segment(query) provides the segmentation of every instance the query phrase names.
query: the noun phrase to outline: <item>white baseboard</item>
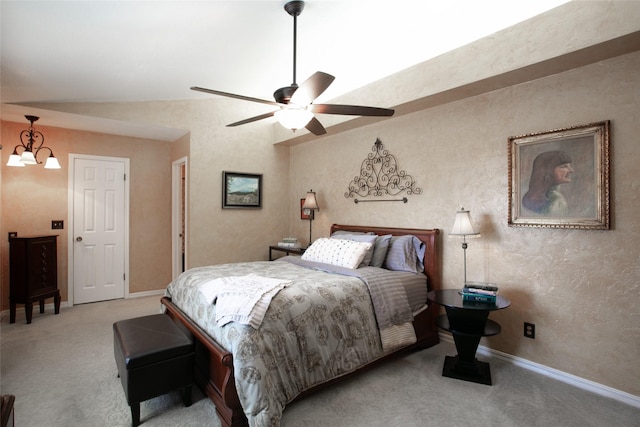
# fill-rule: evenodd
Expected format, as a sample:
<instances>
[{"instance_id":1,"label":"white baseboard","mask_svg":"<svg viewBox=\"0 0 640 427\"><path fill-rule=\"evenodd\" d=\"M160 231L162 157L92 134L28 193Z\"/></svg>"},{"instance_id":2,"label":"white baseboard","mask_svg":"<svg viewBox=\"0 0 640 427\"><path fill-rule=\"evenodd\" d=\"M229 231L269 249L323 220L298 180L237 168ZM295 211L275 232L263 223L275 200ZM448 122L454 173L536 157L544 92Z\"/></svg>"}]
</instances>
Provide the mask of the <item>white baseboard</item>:
<instances>
[{"instance_id":1,"label":"white baseboard","mask_svg":"<svg viewBox=\"0 0 640 427\"><path fill-rule=\"evenodd\" d=\"M476 353L497 358L542 375L544 375L568 384L620 402L635 407L640 408L640 397L608 386L585 379L559 370L506 353L480 345ZM440 338L443 340L453 344L453 339L451 335L440 333Z\"/></svg>"},{"instance_id":2,"label":"white baseboard","mask_svg":"<svg viewBox=\"0 0 640 427\"><path fill-rule=\"evenodd\" d=\"M160 290L145 291L143 292L130 293L127 298L136 298L152 296L163 296L165 291L164 289Z\"/></svg>"}]
</instances>

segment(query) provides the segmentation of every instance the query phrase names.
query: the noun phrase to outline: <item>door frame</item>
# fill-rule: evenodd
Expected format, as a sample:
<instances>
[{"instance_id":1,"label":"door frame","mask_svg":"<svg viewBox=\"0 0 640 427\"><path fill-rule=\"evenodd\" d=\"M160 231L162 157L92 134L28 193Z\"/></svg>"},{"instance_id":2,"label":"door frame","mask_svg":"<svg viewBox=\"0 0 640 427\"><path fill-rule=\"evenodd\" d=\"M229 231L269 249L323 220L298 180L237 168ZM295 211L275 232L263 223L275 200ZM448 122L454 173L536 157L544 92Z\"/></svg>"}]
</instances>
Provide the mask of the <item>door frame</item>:
<instances>
[{"instance_id":1,"label":"door frame","mask_svg":"<svg viewBox=\"0 0 640 427\"><path fill-rule=\"evenodd\" d=\"M184 244L184 260L185 270L187 265L188 232L188 157L183 157L172 162L172 278L175 279L182 271L182 253L181 255L182 244ZM182 237L184 243L180 242L181 222L184 222L184 233ZM181 194L182 190L182 168L184 165L184 195ZM182 210L182 195L184 198L184 210Z\"/></svg>"},{"instance_id":2,"label":"door frame","mask_svg":"<svg viewBox=\"0 0 640 427\"><path fill-rule=\"evenodd\" d=\"M67 269L68 279L68 288L67 305L70 307L74 305L74 238L73 234L74 226L74 190L75 160L80 159L124 162L124 171L126 178L124 182L124 223L123 227L124 237L124 272L125 276L124 285L124 299L129 298L129 224L130 182L130 159L128 158L69 153L68 166L68 210L67 227L68 265Z\"/></svg>"}]
</instances>

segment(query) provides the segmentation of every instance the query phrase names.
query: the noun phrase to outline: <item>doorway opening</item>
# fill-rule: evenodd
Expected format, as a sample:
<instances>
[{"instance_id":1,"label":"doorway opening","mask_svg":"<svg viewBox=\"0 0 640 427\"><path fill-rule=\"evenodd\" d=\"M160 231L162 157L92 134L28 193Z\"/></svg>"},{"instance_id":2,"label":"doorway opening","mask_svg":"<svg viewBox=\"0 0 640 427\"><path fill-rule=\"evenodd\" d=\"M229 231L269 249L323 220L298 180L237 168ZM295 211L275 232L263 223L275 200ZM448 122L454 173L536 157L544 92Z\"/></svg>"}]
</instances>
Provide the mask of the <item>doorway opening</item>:
<instances>
[{"instance_id":1,"label":"doorway opening","mask_svg":"<svg viewBox=\"0 0 640 427\"><path fill-rule=\"evenodd\" d=\"M172 163L172 278L176 278L180 274L185 271L187 264L187 217L188 219L187 206L188 182L187 178L188 168L188 160L186 156L177 160Z\"/></svg>"}]
</instances>

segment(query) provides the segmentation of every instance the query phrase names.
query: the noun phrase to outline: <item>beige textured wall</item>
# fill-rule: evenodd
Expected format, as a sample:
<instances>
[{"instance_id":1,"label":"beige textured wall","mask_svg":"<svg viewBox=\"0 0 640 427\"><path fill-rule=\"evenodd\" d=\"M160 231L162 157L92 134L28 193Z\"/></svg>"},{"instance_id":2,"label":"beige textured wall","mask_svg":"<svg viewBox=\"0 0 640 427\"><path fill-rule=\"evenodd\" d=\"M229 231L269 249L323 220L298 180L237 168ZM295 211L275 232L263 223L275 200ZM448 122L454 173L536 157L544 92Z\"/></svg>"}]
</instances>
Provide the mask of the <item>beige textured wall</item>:
<instances>
[{"instance_id":1,"label":"beige textured wall","mask_svg":"<svg viewBox=\"0 0 640 427\"><path fill-rule=\"evenodd\" d=\"M331 222L443 229L443 283L446 288L460 288L463 274L461 241L445 236L452 226L456 209L461 205L469 209L482 234L480 239L470 240L468 252L468 279L497 282L502 294L512 300L512 307L490 315L504 327L501 335L483 340L484 345L640 396L640 369L635 359L640 352L640 253L637 243L640 237L638 181L640 156L638 110L640 103L640 53L635 53L557 75L427 110L323 139L321 144L311 142L292 147L291 158L292 194L300 194L310 185L316 190L322 208L317 217L314 236L327 235ZM612 120L612 231L594 231L510 228L507 224L508 203L507 180L507 137L589 123L606 119ZM399 168L414 176L423 194L409 197L409 203L355 203L344 197L349 181L355 176L377 137L399 162ZM536 340L523 338L523 321L536 323ZM307 228L294 215L292 221L298 224L295 235L306 236Z\"/></svg>"},{"instance_id":2,"label":"beige textured wall","mask_svg":"<svg viewBox=\"0 0 640 427\"><path fill-rule=\"evenodd\" d=\"M60 170L45 170L43 166L19 168L6 167L6 162L18 140L18 134L29 126L26 119L24 123L2 122L2 142L6 148L2 150L2 198L0 235L7 236L7 231L17 231L19 235L58 234L58 283L63 301L67 300L68 219L68 153L87 154L130 158L130 266L129 289L131 293L160 289L171 280L170 212L171 186L171 169L170 144L166 142L86 132L35 125L46 137L46 145L52 148L62 167ZM8 309L8 241L3 237L0 241L2 270L2 309ZM64 230L51 230L52 219L62 219L66 222Z\"/></svg>"},{"instance_id":3,"label":"beige textured wall","mask_svg":"<svg viewBox=\"0 0 640 427\"><path fill-rule=\"evenodd\" d=\"M175 141L171 142L171 160L174 161L181 158L189 156L190 146L190 135L188 132L187 134Z\"/></svg>"},{"instance_id":4,"label":"beige textured wall","mask_svg":"<svg viewBox=\"0 0 640 427\"><path fill-rule=\"evenodd\" d=\"M173 155L173 160L188 152L189 158L188 171L188 226L187 253L188 267L249 260L268 260L268 246L277 242L289 233L289 225L286 220L290 215L292 204L289 194L289 148L272 144L272 124L267 120L250 125L231 128L224 126L228 123L265 112L265 106L235 100L213 97L205 100L164 102L47 104L47 108L73 113L189 130L188 149L185 145L187 136L181 139L180 146ZM222 171L230 171L263 174L263 209L222 209Z\"/></svg>"}]
</instances>

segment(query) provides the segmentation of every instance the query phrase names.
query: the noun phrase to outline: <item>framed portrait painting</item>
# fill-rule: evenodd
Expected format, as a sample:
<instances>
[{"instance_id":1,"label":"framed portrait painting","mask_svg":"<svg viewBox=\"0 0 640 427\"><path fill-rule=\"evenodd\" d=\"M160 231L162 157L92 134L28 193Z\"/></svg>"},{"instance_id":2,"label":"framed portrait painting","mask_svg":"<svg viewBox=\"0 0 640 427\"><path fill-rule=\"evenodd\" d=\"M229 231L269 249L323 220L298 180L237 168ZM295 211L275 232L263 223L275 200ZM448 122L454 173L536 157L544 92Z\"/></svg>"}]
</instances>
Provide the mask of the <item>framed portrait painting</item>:
<instances>
[{"instance_id":1,"label":"framed portrait painting","mask_svg":"<svg viewBox=\"0 0 640 427\"><path fill-rule=\"evenodd\" d=\"M610 229L609 185L610 161L609 157L610 135L610 121L603 121L590 124L508 138L509 204L508 225L516 227L533 227L591 229Z\"/></svg>"},{"instance_id":2,"label":"framed portrait painting","mask_svg":"<svg viewBox=\"0 0 640 427\"><path fill-rule=\"evenodd\" d=\"M222 182L222 192L223 196L222 205L223 208L253 208L257 209L262 207L262 175L223 171Z\"/></svg>"}]
</instances>

